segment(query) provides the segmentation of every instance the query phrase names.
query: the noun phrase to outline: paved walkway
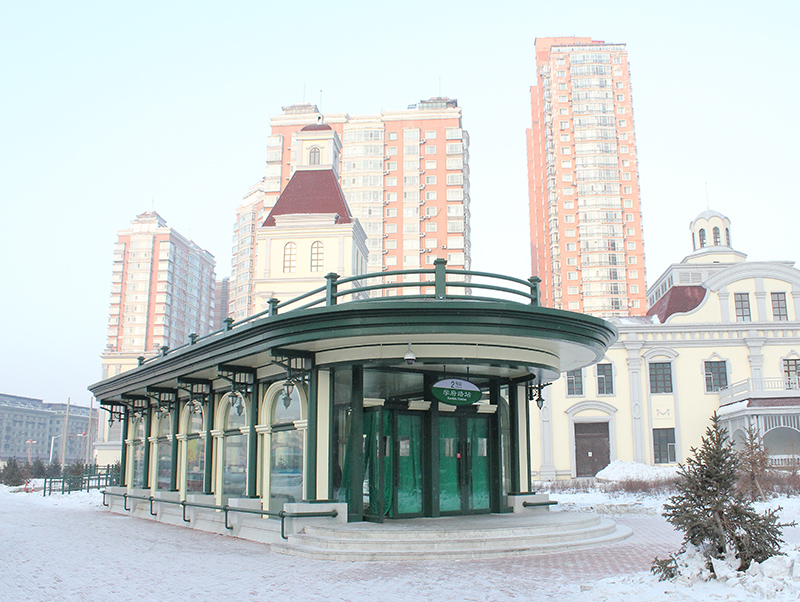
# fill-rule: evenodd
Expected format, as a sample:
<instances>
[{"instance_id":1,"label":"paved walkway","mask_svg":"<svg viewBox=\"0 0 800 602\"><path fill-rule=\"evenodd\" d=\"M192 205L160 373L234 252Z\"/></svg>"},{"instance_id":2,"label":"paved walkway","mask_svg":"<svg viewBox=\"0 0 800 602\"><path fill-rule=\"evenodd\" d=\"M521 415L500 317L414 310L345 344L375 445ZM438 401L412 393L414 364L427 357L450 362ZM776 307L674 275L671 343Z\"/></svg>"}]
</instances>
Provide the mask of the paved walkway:
<instances>
[{"instance_id":1,"label":"paved walkway","mask_svg":"<svg viewBox=\"0 0 800 602\"><path fill-rule=\"evenodd\" d=\"M612 545L574 552L504 559L420 562L382 562L364 563L311 561L272 553L266 545L113 514L93 507L56 507L21 493L0 497L0 601L134 601L190 600L287 601L291 600L409 602L420 600L494 602L537 600L558 595L560 601L581 600L580 587L609 576L648 569L654 555L664 555L678 547L681 539L661 517L633 515L616 518L635 531L631 538Z\"/></svg>"}]
</instances>

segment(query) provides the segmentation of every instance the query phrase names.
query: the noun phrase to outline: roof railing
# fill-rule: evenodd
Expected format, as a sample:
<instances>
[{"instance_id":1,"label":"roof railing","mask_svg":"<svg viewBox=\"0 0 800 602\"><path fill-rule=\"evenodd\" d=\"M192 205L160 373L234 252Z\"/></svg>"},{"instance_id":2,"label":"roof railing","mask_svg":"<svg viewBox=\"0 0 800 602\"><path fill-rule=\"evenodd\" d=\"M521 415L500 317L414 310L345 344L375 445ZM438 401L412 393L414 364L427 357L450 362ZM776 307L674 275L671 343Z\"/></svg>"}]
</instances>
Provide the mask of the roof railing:
<instances>
[{"instance_id":1,"label":"roof railing","mask_svg":"<svg viewBox=\"0 0 800 602\"><path fill-rule=\"evenodd\" d=\"M416 269L385 271L340 278L338 274L330 273L325 276L326 284L284 302L274 298L269 299L267 309L238 321L228 318L224 328L202 336L190 335L190 342L175 348L161 348L159 355L149 358L139 357L140 365L150 362L262 318L275 316L286 311L296 311L319 307L331 306L343 303L390 301L414 299L488 301L510 300L536 307L540 305L539 290L540 278L534 276L526 280L488 272L458 269L446 269L446 259L436 258L433 269ZM395 295L376 298L370 296L370 292L391 289L403 291L411 289L433 288L433 292ZM471 294L472 288L490 293L480 296ZM484 279L488 282L475 282L473 278ZM385 278L399 278L388 283ZM418 278L411 280L406 278L414 276Z\"/></svg>"}]
</instances>

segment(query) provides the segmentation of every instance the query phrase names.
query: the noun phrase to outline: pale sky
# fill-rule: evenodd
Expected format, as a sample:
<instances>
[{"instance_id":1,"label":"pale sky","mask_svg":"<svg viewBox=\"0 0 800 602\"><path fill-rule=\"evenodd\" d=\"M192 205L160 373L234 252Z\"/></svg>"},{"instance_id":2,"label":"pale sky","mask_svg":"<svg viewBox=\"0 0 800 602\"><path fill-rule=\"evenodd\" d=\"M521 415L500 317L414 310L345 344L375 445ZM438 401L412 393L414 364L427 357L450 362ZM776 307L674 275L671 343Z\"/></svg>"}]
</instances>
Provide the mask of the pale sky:
<instances>
[{"instance_id":1,"label":"pale sky","mask_svg":"<svg viewBox=\"0 0 800 602\"><path fill-rule=\"evenodd\" d=\"M330 113L377 114L441 94L458 100L470 142L473 269L530 276L525 129L530 126L530 87L535 81L534 38L573 35L627 45L631 66L648 284L691 251L688 223L708 206L731 217L733 245L754 260L800 260L794 235L800 215L797 191L790 181L799 166L800 49L796 41L800 2L689 2L505 1L301 2L61 2L0 0L0 392L89 405L88 385L98 380L108 314L113 246L118 232L140 213L155 208L173 228L216 255L218 278L229 275L234 212L249 187L263 176L269 119L285 106L305 100Z\"/></svg>"}]
</instances>

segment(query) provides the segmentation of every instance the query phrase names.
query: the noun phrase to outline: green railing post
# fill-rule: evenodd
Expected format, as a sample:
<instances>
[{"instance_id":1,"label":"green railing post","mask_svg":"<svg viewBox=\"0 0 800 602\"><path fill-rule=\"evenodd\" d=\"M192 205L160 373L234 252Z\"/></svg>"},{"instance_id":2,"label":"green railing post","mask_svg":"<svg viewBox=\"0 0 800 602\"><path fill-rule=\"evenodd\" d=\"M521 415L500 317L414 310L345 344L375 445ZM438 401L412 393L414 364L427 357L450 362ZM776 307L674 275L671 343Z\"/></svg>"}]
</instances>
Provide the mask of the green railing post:
<instances>
[{"instance_id":1,"label":"green railing post","mask_svg":"<svg viewBox=\"0 0 800 602\"><path fill-rule=\"evenodd\" d=\"M246 484L247 488L247 497L252 498L257 498L257 476L258 444L256 426L258 423L258 392L259 386L257 382L254 382L251 389L250 396L250 406L248 414L249 421L248 440L248 449L247 474Z\"/></svg>"},{"instance_id":2,"label":"green railing post","mask_svg":"<svg viewBox=\"0 0 800 602\"><path fill-rule=\"evenodd\" d=\"M327 282L326 285L326 306L337 305L337 297L338 287L337 282L339 275L335 273L331 272L325 276Z\"/></svg>"},{"instance_id":3,"label":"green railing post","mask_svg":"<svg viewBox=\"0 0 800 602\"><path fill-rule=\"evenodd\" d=\"M152 406L148 404L145 421L145 437L143 465L144 477L144 484L145 488L150 487L150 439L152 427Z\"/></svg>"},{"instance_id":4,"label":"green railing post","mask_svg":"<svg viewBox=\"0 0 800 602\"><path fill-rule=\"evenodd\" d=\"M171 409L171 427L170 472L170 492L178 491L177 475L178 469L178 440L177 435L179 431L180 409L180 403L176 397Z\"/></svg>"},{"instance_id":5,"label":"green railing post","mask_svg":"<svg viewBox=\"0 0 800 602\"><path fill-rule=\"evenodd\" d=\"M224 320L225 325L224 330L226 331L230 331L234 322L234 319L229 317Z\"/></svg>"},{"instance_id":6,"label":"green railing post","mask_svg":"<svg viewBox=\"0 0 800 602\"><path fill-rule=\"evenodd\" d=\"M273 297L268 300L268 316L273 316L278 314L278 310L277 305L279 304L279 300Z\"/></svg>"},{"instance_id":7,"label":"green railing post","mask_svg":"<svg viewBox=\"0 0 800 602\"><path fill-rule=\"evenodd\" d=\"M539 284L541 281L540 277L534 276L529 278L531 297L531 305L536 306L540 306L539 291Z\"/></svg>"},{"instance_id":8,"label":"green railing post","mask_svg":"<svg viewBox=\"0 0 800 602\"><path fill-rule=\"evenodd\" d=\"M434 261L435 277L435 298L438 300L446 298L446 260L442 258L438 258Z\"/></svg>"},{"instance_id":9,"label":"green railing post","mask_svg":"<svg viewBox=\"0 0 800 602\"><path fill-rule=\"evenodd\" d=\"M122 438L120 467L119 482L120 486L126 486L126 465L128 461L126 439L128 438L128 434L130 415L129 407L125 407L123 415L122 430Z\"/></svg>"}]
</instances>

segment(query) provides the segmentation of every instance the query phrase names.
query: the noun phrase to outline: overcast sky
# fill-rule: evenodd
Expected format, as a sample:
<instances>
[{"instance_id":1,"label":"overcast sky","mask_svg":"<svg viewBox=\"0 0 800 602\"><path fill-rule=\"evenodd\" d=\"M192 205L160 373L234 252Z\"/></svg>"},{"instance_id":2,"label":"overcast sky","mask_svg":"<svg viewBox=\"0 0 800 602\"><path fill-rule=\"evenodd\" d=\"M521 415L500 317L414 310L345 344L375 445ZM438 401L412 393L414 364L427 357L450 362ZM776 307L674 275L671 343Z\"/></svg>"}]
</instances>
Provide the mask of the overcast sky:
<instances>
[{"instance_id":1,"label":"overcast sky","mask_svg":"<svg viewBox=\"0 0 800 602\"><path fill-rule=\"evenodd\" d=\"M470 137L473 269L530 276L525 128L530 126L530 86L534 81L534 38L573 35L627 45L631 65L648 283L692 250L687 223L708 206L731 217L733 245L754 260L797 260L798 193L790 179L798 172L800 49L796 41L800 2L612 2L528 1L279 2L61 2L0 0L0 392L89 405L88 385L100 379L100 355L105 343L113 247L117 232L143 211L155 209L177 230L216 255L218 277L229 276L234 211L248 188L263 176L270 117L287 105L308 100L324 111L374 115L441 94L457 99Z\"/></svg>"}]
</instances>

